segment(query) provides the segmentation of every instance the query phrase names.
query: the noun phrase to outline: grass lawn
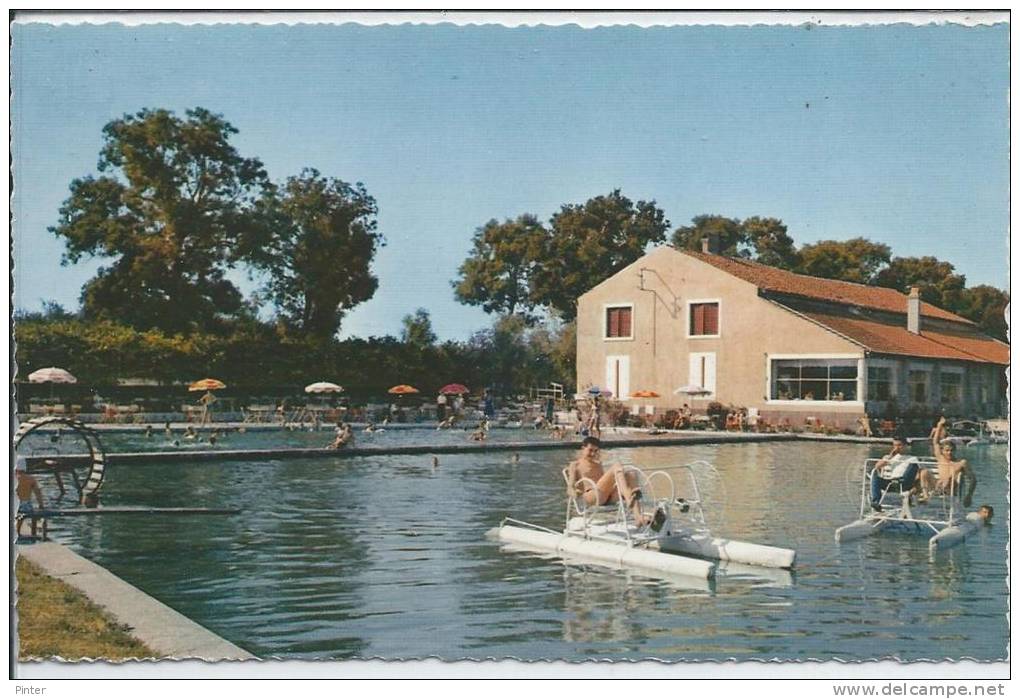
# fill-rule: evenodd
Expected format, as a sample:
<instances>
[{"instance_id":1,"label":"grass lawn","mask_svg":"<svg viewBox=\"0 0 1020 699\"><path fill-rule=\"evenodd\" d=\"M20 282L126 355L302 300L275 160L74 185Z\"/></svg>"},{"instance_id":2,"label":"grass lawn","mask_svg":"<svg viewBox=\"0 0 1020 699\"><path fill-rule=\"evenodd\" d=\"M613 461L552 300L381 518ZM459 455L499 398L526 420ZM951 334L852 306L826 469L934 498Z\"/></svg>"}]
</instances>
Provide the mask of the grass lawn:
<instances>
[{"instance_id":1,"label":"grass lawn","mask_svg":"<svg viewBox=\"0 0 1020 699\"><path fill-rule=\"evenodd\" d=\"M70 586L45 574L35 565L23 558L17 558L16 567L18 586L17 615L20 660L43 659L57 657L68 660L95 659L124 659L157 657L155 653L129 634L126 627L113 620L106 612Z\"/></svg>"}]
</instances>

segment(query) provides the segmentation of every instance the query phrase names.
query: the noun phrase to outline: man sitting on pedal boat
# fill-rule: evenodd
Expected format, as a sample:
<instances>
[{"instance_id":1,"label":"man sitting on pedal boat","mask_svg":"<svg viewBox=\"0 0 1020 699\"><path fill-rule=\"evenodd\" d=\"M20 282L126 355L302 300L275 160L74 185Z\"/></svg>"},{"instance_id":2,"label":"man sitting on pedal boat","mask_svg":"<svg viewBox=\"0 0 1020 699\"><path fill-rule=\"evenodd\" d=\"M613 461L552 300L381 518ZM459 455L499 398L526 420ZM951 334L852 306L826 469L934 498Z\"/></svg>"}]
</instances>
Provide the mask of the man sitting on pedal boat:
<instances>
[{"instance_id":1,"label":"man sitting on pedal boat","mask_svg":"<svg viewBox=\"0 0 1020 699\"><path fill-rule=\"evenodd\" d=\"M905 453L908 445L904 437L898 435L893 438L893 446L891 452L877 462L871 474L870 489L871 508L877 512L881 512L882 508L880 503L883 491L892 483L898 482L902 493L912 488L917 477L919 469L919 465L916 458Z\"/></svg>"},{"instance_id":2,"label":"man sitting on pedal boat","mask_svg":"<svg viewBox=\"0 0 1020 699\"><path fill-rule=\"evenodd\" d=\"M963 498L964 507L970 507L977 482L976 477L965 459L954 460L955 446L952 442L944 441L946 434L946 421L943 415L931 432L932 451L937 461L937 475L925 470L921 472L920 483L923 490L921 501L925 501L933 494L958 494L957 487L963 480L967 480L967 490Z\"/></svg>"},{"instance_id":3,"label":"man sitting on pedal boat","mask_svg":"<svg viewBox=\"0 0 1020 699\"><path fill-rule=\"evenodd\" d=\"M582 442L579 457L568 465L569 496L581 495L587 504L597 506L618 502L621 498L632 511L637 522L641 527L649 522L650 518L642 514L640 507L641 491L635 485L633 474L625 471L621 464L615 464L607 470L603 468L599 455L601 448L600 440L593 436L588 436Z\"/></svg>"}]
</instances>

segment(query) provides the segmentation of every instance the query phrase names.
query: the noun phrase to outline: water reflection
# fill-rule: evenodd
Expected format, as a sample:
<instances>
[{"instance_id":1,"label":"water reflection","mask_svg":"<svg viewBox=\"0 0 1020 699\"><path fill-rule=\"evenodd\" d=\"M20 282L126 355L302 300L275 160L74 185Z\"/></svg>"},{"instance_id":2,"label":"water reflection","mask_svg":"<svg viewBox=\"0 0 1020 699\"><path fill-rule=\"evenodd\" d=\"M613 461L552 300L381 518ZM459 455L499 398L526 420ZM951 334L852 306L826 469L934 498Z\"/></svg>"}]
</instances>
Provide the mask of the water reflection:
<instances>
[{"instance_id":1,"label":"water reflection","mask_svg":"<svg viewBox=\"0 0 1020 699\"><path fill-rule=\"evenodd\" d=\"M926 538L890 534L836 547L832 532L858 515L842 493L847 468L878 452L865 446L799 443L645 448L606 451L606 461L629 459L643 467L669 469L701 458L716 464L724 498L717 534L798 549L796 573L723 566L714 587L649 579L637 574L500 549L483 535L508 515L553 528L562 528L564 451L480 454L444 455L435 470L428 455L279 461L111 466L104 490L104 504L240 507L242 515L220 518L100 517L60 522L58 535L83 554L228 639L260 656L310 658L387 657L651 658L680 659L939 657L1005 658L1007 634L1005 449L990 448L969 456L979 478L976 503L989 501L1001 515L968 543L928 560Z\"/></svg>"}]
</instances>

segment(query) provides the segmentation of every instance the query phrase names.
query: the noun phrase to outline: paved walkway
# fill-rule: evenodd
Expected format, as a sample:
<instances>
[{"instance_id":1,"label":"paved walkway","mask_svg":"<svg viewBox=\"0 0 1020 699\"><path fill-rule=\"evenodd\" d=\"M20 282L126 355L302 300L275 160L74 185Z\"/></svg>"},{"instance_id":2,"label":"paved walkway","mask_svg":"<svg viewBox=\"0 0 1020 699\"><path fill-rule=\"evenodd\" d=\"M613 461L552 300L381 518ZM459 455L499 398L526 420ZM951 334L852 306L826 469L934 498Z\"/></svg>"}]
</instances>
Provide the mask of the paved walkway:
<instances>
[{"instance_id":1,"label":"paved walkway","mask_svg":"<svg viewBox=\"0 0 1020 699\"><path fill-rule=\"evenodd\" d=\"M144 643L162 658L216 660L249 660L255 657L158 601L96 564L78 555L65 546L55 542L42 542L17 546L17 553L36 565L49 575L64 582L82 593L105 610L119 622L130 627L129 633Z\"/></svg>"}]
</instances>

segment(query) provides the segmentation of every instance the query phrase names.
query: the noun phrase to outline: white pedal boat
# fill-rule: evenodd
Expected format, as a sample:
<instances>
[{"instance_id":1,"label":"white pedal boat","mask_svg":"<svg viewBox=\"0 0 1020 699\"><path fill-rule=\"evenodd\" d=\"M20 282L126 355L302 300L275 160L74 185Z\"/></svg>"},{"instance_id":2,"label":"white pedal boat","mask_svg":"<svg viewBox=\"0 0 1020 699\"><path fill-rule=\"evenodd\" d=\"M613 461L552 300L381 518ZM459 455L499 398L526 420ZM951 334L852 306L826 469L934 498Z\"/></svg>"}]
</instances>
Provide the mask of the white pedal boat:
<instances>
[{"instance_id":1,"label":"white pedal boat","mask_svg":"<svg viewBox=\"0 0 1020 699\"><path fill-rule=\"evenodd\" d=\"M510 518L486 534L492 538L529 549L618 568L633 568L647 573L710 579L716 575L716 561L784 569L794 566L796 552L791 550L712 536L707 525L693 466L712 467L702 461L682 466L681 471L689 481L689 497L679 498L672 477L661 470L647 474L632 466L623 467L628 474L632 474L644 496L640 501L640 513L653 522L657 511L662 512L659 526L637 523L633 512L622 503L599 507L587 505L581 497L568 497L564 530L558 531Z\"/></svg>"},{"instance_id":2,"label":"white pedal boat","mask_svg":"<svg viewBox=\"0 0 1020 699\"><path fill-rule=\"evenodd\" d=\"M895 483L882 492L880 503L882 512L872 511L870 501L870 476L879 459L868 459L864 464L861 492L860 519L835 530L836 543L845 543L881 533L908 533L929 535L929 549L932 553L957 545L984 526L986 520L977 512L965 513L958 492L935 495L926 503L917 503L909 491L900 493ZM932 459L917 458L919 467L933 472L937 471L937 462Z\"/></svg>"}]
</instances>

